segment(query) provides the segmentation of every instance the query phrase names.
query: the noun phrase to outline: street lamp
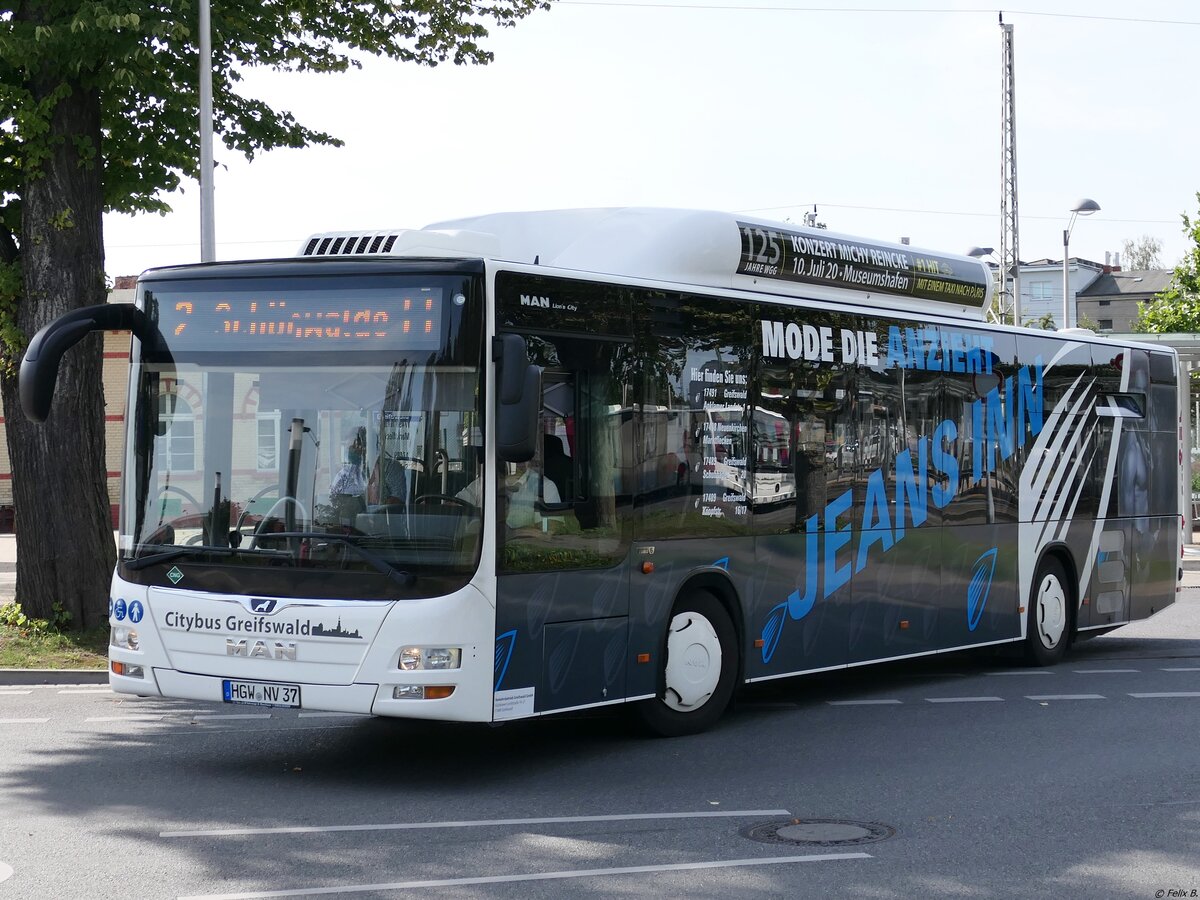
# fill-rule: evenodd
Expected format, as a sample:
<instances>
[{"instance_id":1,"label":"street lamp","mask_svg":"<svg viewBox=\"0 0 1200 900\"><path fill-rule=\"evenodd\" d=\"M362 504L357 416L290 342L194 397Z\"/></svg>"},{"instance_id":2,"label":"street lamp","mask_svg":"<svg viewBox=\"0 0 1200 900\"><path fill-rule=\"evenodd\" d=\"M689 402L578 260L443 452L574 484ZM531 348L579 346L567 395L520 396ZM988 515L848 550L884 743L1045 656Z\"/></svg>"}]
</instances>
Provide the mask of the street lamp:
<instances>
[{"instance_id":1,"label":"street lamp","mask_svg":"<svg viewBox=\"0 0 1200 900\"><path fill-rule=\"evenodd\" d=\"M996 304L999 309L999 321L1003 323L1008 313L1004 303L1004 298L1007 285L1005 273L997 266L994 280L998 287L996 299ZM973 258L981 258L989 255L999 263L993 247L972 246L966 251L966 255Z\"/></svg>"},{"instance_id":2,"label":"street lamp","mask_svg":"<svg viewBox=\"0 0 1200 900\"><path fill-rule=\"evenodd\" d=\"M1063 232L1063 329L1071 327L1070 320L1069 270L1069 238L1077 217L1090 215L1100 210L1100 205L1095 201L1087 198L1078 200L1071 210L1071 216L1068 226Z\"/></svg>"}]
</instances>

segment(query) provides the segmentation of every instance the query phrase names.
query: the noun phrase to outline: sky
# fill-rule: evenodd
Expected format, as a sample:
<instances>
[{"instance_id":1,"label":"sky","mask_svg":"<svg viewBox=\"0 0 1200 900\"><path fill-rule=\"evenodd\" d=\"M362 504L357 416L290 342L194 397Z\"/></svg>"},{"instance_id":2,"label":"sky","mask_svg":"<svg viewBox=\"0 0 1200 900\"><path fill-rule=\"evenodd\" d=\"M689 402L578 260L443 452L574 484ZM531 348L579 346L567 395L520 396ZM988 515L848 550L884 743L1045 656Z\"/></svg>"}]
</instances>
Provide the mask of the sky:
<instances>
[{"instance_id":1,"label":"sky","mask_svg":"<svg viewBox=\"0 0 1200 900\"><path fill-rule=\"evenodd\" d=\"M656 206L721 210L799 224L812 208L831 231L953 253L1000 244L1002 34L995 7L968 0L883 0L845 5L799 0L560 0L509 29L494 29L485 44L496 56L489 66L431 68L367 58L361 70L333 76L249 71L240 90L346 141L344 147L273 151L250 161L216 141L215 254L221 260L292 256L310 234L341 229L418 228L440 220L493 212L595 206ZM1028 0L1003 15L1014 27L1020 258L1062 258L1062 233L1079 198L1095 199L1102 211L1074 223L1069 253L1100 262L1127 240L1147 235L1162 241L1162 264L1173 267L1188 248L1180 214L1196 217L1200 187L1200 116L1196 116L1195 47L1200 39L1200 5L1188 0ZM169 198L171 215L105 216L106 270L111 277L200 260L199 189L188 182Z\"/></svg>"}]
</instances>

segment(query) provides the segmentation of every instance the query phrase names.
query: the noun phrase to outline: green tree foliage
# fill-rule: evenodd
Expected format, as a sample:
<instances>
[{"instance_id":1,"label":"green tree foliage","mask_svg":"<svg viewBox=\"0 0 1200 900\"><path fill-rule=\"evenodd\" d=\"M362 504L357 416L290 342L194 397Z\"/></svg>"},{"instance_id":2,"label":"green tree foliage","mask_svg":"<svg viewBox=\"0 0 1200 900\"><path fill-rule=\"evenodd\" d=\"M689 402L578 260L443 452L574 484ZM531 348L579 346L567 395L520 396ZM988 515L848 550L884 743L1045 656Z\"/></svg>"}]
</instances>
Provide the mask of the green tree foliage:
<instances>
[{"instance_id":1,"label":"green tree foliage","mask_svg":"<svg viewBox=\"0 0 1200 900\"><path fill-rule=\"evenodd\" d=\"M1054 314L1049 312L1036 319L1029 319L1024 322L1024 327L1045 330L1056 330L1057 324Z\"/></svg>"},{"instance_id":2,"label":"green tree foliage","mask_svg":"<svg viewBox=\"0 0 1200 900\"><path fill-rule=\"evenodd\" d=\"M1183 232L1191 240L1191 246L1174 271L1171 284L1153 300L1142 304L1138 317L1133 326L1134 331L1142 333L1200 333L1200 213L1194 219L1182 213ZM1196 199L1200 205L1200 192L1196 193Z\"/></svg>"},{"instance_id":3,"label":"green tree foliage","mask_svg":"<svg viewBox=\"0 0 1200 900\"><path fill-rule=\"evenodd\" d=\"M59 600L80 628L105 620L109 575L114 559L106 486L99 336L87 339L63 358L54 410L44 426L34 426L20 412L15 368L30 335L68 310L105 302L102 212L167 211L165 195L198 172L198 3L193 0L0 0L0 371L18 525L18 599L31 615L47 618L52 603ZM481 46L491 26L507 27L549 3L545 0L343 0L223 0L212 4L214 130L227 147L250 158L271 148L340 144L334 136L305 127L290 113L238 92L245 70L260 66L288 72L340 72L359 65L354 56L369 54L420 64L487 64L493 55Z\"/></svg>"},{"instance_id":4,"label":"green tree foliage","mask_svg":"<svg viewBox=\"0 0 1200 900\"><path fill-rule=\"evenodd\" d=\"M1160 256L1162 249L1162 241L1148 235L1144 235L1137 239L1126 239L1123 243L1121 262L1122 268L1126 270L1146 270L1160 268L1161 264Z\"/></svg>"}]
</instances>

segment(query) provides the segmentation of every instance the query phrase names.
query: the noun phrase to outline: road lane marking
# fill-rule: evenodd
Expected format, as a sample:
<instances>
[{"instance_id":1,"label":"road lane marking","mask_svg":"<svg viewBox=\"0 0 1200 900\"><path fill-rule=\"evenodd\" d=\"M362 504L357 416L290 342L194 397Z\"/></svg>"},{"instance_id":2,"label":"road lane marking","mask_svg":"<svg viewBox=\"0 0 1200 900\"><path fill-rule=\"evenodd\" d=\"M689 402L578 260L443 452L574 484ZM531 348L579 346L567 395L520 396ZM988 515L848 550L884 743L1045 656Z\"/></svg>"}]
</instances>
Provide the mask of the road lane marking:
<instances>
[{"instance_id":1,"label":"road lane marking","mask_svg":"<svg viewBox=\"0 0 1200 900\"><path fill-rule=\"evenodd\" d=\"M32 690L0 690L0 696L6 696L27 695L32 693Z\"/></svg>"},{"instance_id":2,"label":"road lane marking","mask_svg":"<svg viewBox=\"0 0 1200 900\"><path fill-rule=\"evenodd\" d=\"M826 701L828 705L839 706L860 706L883 705L898 705L903 702L898 699L872 699L868 700L856 700Z\"/></svg>"},{"instance_id":3,"label":"road lane marking","mask_svg":"<svg viewBox=\"0 0 1200 900\"><path fill-rule=\"evenodd\" d=\"M970 696L966 697L947 697L925 698L927 702L934 703L958 703L981 702L1003 702L1003 698L994 696Z\"/></svg>"},{"instance_id":4,"label":"road lane marking","mask_svg":"<svg viewBox=\"0 0 1200 900\"><path fill-rule=\"evenodd\" d=\"M133 722L150 722L163 721L165 716L161 715L143 714L132 714L134 715L115 716L93 717L84 718L85 723Z\"/></svg>"},{"instance_id":5,"label":"road lane marking","mask_svg":"<svg viewBox=\"0 0 1200 900\"><path fill-rule=\"evenodd\" d=\"M172 831L160 832L159 836L164 838L183 837L233 836L368 831L534 825L679 819L790 816L790 811L782 809L768 810L743 810L632 814L478 820L324 826L301 826L262 828Z\"/></svg>"},{"instance_id":6,"label":"road lane marking","mask_svg":"<svg viewBox=\"0 0 1200 900\"><path fill-rule=\"evenodd\" d=\"M1043 676L1055 674L1053 672L1043 669L1031 669L1029 670L1003 670L988 672L983 674L998 676Z\"/></svg>"},{"instance_id":7,"label":"road lane marking","mask_svg":"<svg viewBox=\"0 0 1200 900\"><path fill-rule=\"evenodd\" d=\"M297 718L324 718L343 717L366 718L371 718L370 714L361 714L345 712L300 712Z\"/></svg>"},{"instance_id":8,"label":"road lane marking","mask_svg":"<svg viewBox=\"0 0 1200 900\"><path fill-rule=\"evenodd\" d=\"M222 894L197 895L179 898L179 900L258 900L262 898L288 897L382 891L556 880L625 875L706 870L872 858L869 854L857 852L784 857L709 861L690 863L635 866L525 874L442 879L315 888Z\"/></svg>"},{"instance_id":9,"label":"road lane marking","mask_svg":"<svg viewBox=\"0 0 1200 900\"><path fill-rule=\"evenodd\" d=\"M1058 695L1027 695L1026 698L1035 701L1059 701L1082 700L1103 700L1107 697L1097 694L1060 694Z\"/></svg>"},{"instance_id":10,"label":"road lane marking","mask_svg":"<svg viewBox=\"0 0 1200 900\"><path fill-rule=\"evenodd\" d=\"M1147 693L1130 693L1129 696L1140 699L1173 698L1177 698L1200 697L1200 692L1151 692Z\"/></svg>"},{"instance_id":11,"label":"road lane marking","mask_svg":"<svg viewBox=\"0 0 1200 900\"><path fill-rule=\"evenodd\" d=\"M215 714L193 715L192 720L197 721L236 720L271 719L271 713L261 713L259 714Z\"/></svg>"},{"instance_id":12,"label":"road lane marking","mask_svg":"<svg viewBox=\"0 0 1200 900\"><path fill-rule=\"evenodd\" d=\"M0 724L43 724L51 720L48 718L0 718Z\"/></svg>"},{"instance_id":13,"label":"road lane marking","mask_svg":"<svg viewBox=\"0 0 1200 900\"><path fill-rule=\"evenodd\" d=\"M1131 669L1088 669L1072 670L1077 674L1106 674L1129 673L1139 673L1141 670L1129 668Z\"/></svg>"},{"instance_id":14,"label":"road lane marking","mask_svg":"<svg viewBox=\"0 0 1200 900\"><path fill-rule=\"evenodd\" d=\"M0 861L0 884L13 875L14 870L10 866Z\"/></svg>"},{"instance_id":15,"label":"road lane marking","mask_svg":"<svg viewBox=\"0 0 1200 900\"><path fill-rule=\"evenodd\" d=\"M1160 670L1171 672L1193 672L1200 671L1200 667L1165 667Z\"/></svg>"},{"instance_id":16,"label":"road lane marking","mask_svg":"<svg viewBox=\"0 0 1200 900\"><path fill-rule=\"evenodd\" d=\"M114 693L106 686L102 688L80 689L64 689L58 690L57 694L97 695L106 695Z\"/></svg>"}]
</instances>

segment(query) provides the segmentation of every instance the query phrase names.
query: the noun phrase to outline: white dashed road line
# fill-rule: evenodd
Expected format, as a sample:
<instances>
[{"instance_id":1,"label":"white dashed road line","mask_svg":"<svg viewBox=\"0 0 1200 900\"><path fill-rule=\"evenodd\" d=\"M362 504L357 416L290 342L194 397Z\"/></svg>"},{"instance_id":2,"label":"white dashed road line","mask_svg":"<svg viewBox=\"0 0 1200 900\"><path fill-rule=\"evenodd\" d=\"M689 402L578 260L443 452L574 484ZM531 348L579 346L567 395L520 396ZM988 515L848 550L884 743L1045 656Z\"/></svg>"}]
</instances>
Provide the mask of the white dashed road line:
<instances>
[{"instance_id":1,"label":"white dashed road line","mask_svg":"<svg viewBox=\"0 0 1200 900\"><path fill-rule=\"evenodd\" d=\"M791 864L854 859L872 859L868 853L836 853L804 856L727 860L677 864L666 864L496 876L442 879L318 888L181 897L179 900L258 900L262 898L289 897L460 886L511 883L628 875Z\"/></svg>"},{"instance_id":2,"label":"white dashed road line","mask_svg":"<svg viewBox=\"0 0 1200 900\"><path fill-rule=\"evenodd\" d=\"M1004 698L993 696L969 696L965 697L945 697L925 698L926 702L935 703L959 703L982 702L1003 702Z\"/></svg>"},{"instance_id":3,"label":"white dashed road line","mask_svg":"<svg viewBox=\"0 0 1200 900\"><path fill-rule=\"evenodd\" d=\"M1081 700L1105 700L1106 696L1095 694L1062 694L1060 695L1027 695L1026 699L1037 701L1058 701Z\"/></svg>"},{"instance_id":4,"label":"white dashed road line","mask_svg":"<svg viewBox=\"0 0 1200 900\"><path fill-rule=\"evenodd\" d=\"M0 718L0 724L44 724L51 720L48 718Z\"/></svg>"},{"instance_id":5,"label":"white dashed road line","mask_svg":"<svg viewBox=\"0 0 1200 900\"><path fill-rule=\"evenodd\" d=\"M196 715L192 717L194 721L237 720L252 720L269 719L272 717L270 713L262 713L258 714L218 714Z\"/></svg>"},{"instance_id":6,"label":"white dashed road line","mask_svg":"<svg viewBox=\"0 0 1200 900\"><path fill-rule=\"evenodd\" d=\"M1073 670L1075 674L1108 674L1137 673L1141 671L1137 669L1084 669L1082 670Z\"/></svg>"},{"instance_id":7,"label":"white dashed road line","mask_svg":"<svg viewBox=\"0 0 1200 900\"><path fill-rule=\"evenodd\" d=\"M12 867L0 861L0 884L13 875L13 871Z\"/></svg>"},{"instance_id":8,"label":"white dashed road line","mask_svg":"<svg viewBox=\"0 0 1200 900\"><path fill-rule=\"evenodd\" d=\"M1030 669L1026 670L1020 669L1014 670L1000 670L988 672L983 674L998 676L1047 676L1055 673L1044 669Z\"/></svg>"},{"instance_id":9,"label":"white dashed road line","mask_svg":"<svg viewBox=\"0 0 1200 900\"><path fill-rule=\"evenodd\" d=\"M1200 692L1149 692L1147 693L1130 693L1129 696L1140 699L1180 698L1200 697Z\"/></svg>"},{"instance_id":10,"label":"white dashed road line","mask_svg":"<svg viewBox=\"0 0 1200 900\"><path fill-rule=\"evenodd\" d=\"M826 701L828 705L835 706L861 706L884 705L898 705L903 702L898 699L871 699L867 700L852 700Z\"/></svg>"},{"instance_id":11,"label":"white dashed road line","mask_svg":"<svg viewBox=\"0 0 1200 900\"><path fill-rule=\"evenodd\" d=\"M219 837L276 834L300 834L334 832L410 830L559 824L712 818L741 818L779 816L791 816L790 811L781 809L768 810L744 810L624 814L534 818L371 824L326 826L289 826L266 828L199 830L160 832L159 836L166 838L189 837Z\"/></svg>"},{"instance_id":12,"label":"white dashed road line","mask_svg":"<svg viewBox=\"0 0 1200 900\"><path fill-rule=\"evenodd\" d=\"M299 712L297 718L371 718L366 714L361 714L341 712Z\"/></svg>"}]
</instances>

